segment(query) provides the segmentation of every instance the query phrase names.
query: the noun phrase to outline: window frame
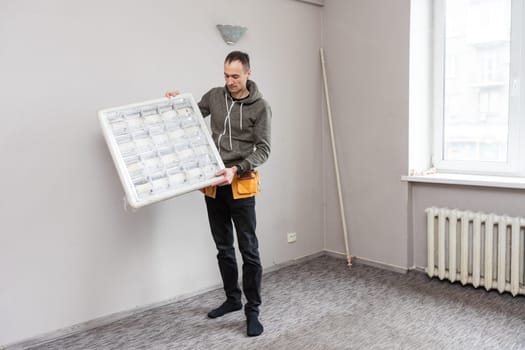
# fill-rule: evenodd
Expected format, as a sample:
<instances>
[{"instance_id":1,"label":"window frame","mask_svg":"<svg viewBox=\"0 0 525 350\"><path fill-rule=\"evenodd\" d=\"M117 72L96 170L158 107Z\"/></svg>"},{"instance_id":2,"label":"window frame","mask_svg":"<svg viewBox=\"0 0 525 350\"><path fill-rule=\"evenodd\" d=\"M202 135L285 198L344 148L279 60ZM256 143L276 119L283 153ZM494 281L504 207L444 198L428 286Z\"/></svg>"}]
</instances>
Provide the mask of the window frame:
<instances>
[{"instance_id":1,"label":"window frame","mask_svg":"<svg viewBox=\"0 0 525 350\"><path fill-rule=\"evenodd\" d=\"M444 110L445 48L445 0L433 0L433 70L432 74L433 86L433 138L432 165L438 172L487 175L514 176L525 177L525 24L525 0L511 0L511 30L509 86L509 102L507 153L507 162L486 161L444 160L444 153Z\"/></svg>"}]
</instances>

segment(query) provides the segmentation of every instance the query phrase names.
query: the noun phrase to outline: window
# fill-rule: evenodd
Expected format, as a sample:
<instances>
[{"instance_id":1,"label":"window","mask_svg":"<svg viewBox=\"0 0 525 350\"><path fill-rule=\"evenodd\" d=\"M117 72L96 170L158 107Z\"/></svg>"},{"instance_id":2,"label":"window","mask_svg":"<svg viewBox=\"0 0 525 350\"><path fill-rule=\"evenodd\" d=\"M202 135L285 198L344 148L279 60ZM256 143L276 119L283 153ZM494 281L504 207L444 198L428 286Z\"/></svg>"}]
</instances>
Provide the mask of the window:
<instances>
[{"instance_id":1,"label":"window","mask_svg":"<svg viewBox=\"0 0 525 350\"><path fill-rule=\"evenodd\" d=\"M519 82L525 82L525 27L522 23L525 19L525 0L435 0L434 5L434 131L433 164L440 172L451 172L516 176L525 176L525 84Z\"/></svg>"}]
</instances>

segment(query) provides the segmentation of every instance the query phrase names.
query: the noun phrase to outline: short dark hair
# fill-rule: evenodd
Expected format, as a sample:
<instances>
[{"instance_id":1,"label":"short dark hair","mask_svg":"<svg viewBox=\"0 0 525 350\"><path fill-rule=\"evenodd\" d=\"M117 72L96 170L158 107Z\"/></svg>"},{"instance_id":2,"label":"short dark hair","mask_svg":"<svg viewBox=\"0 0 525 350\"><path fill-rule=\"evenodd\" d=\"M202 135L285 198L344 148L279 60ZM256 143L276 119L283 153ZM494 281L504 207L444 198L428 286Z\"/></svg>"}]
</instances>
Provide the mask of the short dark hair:
<instances>
[{"instance_id":1,"label":"short dark hair","mask_svg":"<svg viewBox=\"0 0 525 350\"><path fill-rule=\"evenodd\" d=\"M240 61L243 66L245 72L247 72L250 68L250 61L249 56L247 53L239 51L232 51L226 56L224 64L225 63L230 63L234 61Z\"/></svg>"}]
</instances>

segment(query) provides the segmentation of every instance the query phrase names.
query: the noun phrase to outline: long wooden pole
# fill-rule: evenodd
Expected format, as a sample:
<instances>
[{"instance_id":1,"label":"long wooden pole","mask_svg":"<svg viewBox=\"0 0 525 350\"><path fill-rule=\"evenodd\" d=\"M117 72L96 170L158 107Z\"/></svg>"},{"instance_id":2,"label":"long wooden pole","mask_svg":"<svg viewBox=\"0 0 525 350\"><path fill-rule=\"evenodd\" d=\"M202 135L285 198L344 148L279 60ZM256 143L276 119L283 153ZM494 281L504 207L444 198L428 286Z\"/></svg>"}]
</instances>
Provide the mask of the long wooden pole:
<instances>
[{"instance_id":1,"label":"long wooden pole","mask_svg":"<svg viewBox=\"0 0 525 350\"><path fill-rule=\"evenodd\" d=\"M346 251L347 260L349 268L352 266L351 259L349 248L347 228L341 185L340 176L337 153L333 128L332 115L328 88L326 70L325 66L324 51L321 47L320 52L322 69L327 110L331 140L332 149L334 161L334 166L336 177L337 186L340 210L345 245Z\"/></svg>"}]
</instances>

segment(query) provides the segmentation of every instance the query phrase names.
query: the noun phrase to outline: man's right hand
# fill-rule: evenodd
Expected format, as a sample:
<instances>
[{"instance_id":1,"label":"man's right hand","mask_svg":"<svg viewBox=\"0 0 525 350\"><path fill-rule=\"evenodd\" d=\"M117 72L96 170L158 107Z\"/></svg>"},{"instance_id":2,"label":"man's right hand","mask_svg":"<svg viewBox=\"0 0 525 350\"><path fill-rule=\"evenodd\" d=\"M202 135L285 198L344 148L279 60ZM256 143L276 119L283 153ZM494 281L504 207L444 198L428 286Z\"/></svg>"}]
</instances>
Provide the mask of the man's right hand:
<instances>
[{"instance_id":1,"label":"man's right hand","mask_svg":"<svg viewBox=\"0 0 525 350\"><path fill-rule=\"evenodd\" d=\"M222 186L231 184L234 176L235 176L237 172L237 168L238 167L234 166L230 168L224 168L218 171L215 175L216 176L223 176L223 179L219 180L211 185L216 186Z\"/></svg>"},{"instance_id":2,"label":"man's right hand","mask_svg":"<svg viewBox=\"0 0 525 350\"><path fill-rule=\"evenodd\" d=\"M174 97L180 94L178 90L174 90L176 91L169 91L165 93L165 97L170 98Z\"/></svg>"}]
</instances>

